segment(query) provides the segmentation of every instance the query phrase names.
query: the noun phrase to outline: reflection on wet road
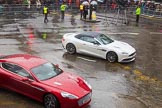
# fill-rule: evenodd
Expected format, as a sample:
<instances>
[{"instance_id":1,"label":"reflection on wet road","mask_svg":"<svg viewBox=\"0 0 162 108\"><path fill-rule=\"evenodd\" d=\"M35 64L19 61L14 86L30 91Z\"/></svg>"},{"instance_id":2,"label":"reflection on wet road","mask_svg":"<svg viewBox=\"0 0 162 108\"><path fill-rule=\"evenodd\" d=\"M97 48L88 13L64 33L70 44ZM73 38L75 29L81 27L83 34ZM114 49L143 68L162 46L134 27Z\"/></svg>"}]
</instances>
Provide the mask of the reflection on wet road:
<instances>
[{"instance_id":1,"label":"reflection on wet road","mask_svg":"<svg viewBox=\"0 0 162 108\"><path fill-rule=\"evenodd\" d=\"M42 22L43 18L42 16L30 19L19 19L8 22L1 22L0 35L0 43L1 53L5 54L22 53L28 53L42 57L54 63L58 64L66 71L70 71L78 74L84 77L92 85L93 89L93 97L92 102L89 108L129 108L133 106L136 108L162 108L161 100L162 102L162 67L161 69L162 61L162 46L160 43L162 42L161 31L161 26L154 27L150 27L146 22L141 24L140 26L128 25L130 26L122 25L117 26L106 22L106 20L102 20L98 23L91 23L80 21L78 16L75 16L75 22L71 23L71 16L67 15L65 21L56 20L57 16L51 17L49 19L51 23L45 24ZM136 61L131 63L126 64L114 63L109 63L105 60L99 58L82 55L78 54L74 55L68 55L62 47L61 43L61 39L63 34L69 32L78 32L80 31L96 31L104 33L108 35L114 39L123 41L128 43L135 47L137 51ZM0 98L0 107L14 106L17 108L23 106L26 108L33 106L33 108L37 107L41 108L43 106L41 104L29 99L19 95L13 93L7 92L4 90L0 90L2 94L0 94L2 98ZM20 99L22 104L18 104Z\"/></svg>"}]
</instances>

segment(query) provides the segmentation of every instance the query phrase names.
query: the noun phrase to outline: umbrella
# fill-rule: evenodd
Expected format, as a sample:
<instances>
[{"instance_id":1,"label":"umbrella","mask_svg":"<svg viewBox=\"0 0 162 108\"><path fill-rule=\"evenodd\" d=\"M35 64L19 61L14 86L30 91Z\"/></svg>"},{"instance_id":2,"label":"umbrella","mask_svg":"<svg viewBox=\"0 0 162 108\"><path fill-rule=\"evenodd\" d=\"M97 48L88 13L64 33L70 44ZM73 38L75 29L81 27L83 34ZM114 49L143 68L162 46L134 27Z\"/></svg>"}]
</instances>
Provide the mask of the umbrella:
<instances>
[{"instance_id":1,"label":"umbrella","mask_svg":"<svg viewBox=\"0 0 162 108\"><path fill-rule=\"evenodd\" d=\"M105 0L97 0L98 2L103 3L104 3Z\"/></svg>"},{"instance_id":2,"label":"umbrella","mask_svg":"<svg viewBox=\"0 0 162 108\"><path fill-rule=\"evenodd\" d=\"M97 2L95 1L93 1L89 4L93 5L97 5Z\"/></svg>"},{"instance_id":3,"label":"umbrella","mask_svg":"<svg viewBox=\"0 0 162 108\"><path fill-rule=\"evenodd\" d=\"M85 5L89 5L89 2L87 1L85 1L81 4Z\"/></svg>"}]
</instances>

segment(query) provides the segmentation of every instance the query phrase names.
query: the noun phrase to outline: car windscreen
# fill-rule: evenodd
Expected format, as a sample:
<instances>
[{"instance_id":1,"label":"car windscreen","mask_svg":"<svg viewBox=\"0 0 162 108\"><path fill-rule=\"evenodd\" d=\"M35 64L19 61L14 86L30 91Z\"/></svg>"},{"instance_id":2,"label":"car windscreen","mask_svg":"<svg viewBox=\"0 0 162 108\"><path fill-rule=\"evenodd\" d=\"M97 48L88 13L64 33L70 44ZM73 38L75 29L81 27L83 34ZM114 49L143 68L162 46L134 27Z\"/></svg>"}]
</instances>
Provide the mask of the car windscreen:
<instances>
[{"instance_id":1,"label":"car windscreen","mask_svg":"<svg viewBox=\"0 0 162 108\"><path fill-rule=\"evenodd\" d=\"M61 72L62 74L62 70L56 66L51 63L46 63L41 65L40 65L31 69L31 70L39 80L46 80L54 77L60 74Z\"/></svg>"},{"instance_id":2,"label":"car windscreen","mask_svg":"<svg viewBox=\"0 0 162 108\"><path fill-rule=\"evenodd\" d=\"M110 38L103 34L101 34L95 38L100 42L105 45L111 43L115 41L111 39Z\"/></svg>"}]
</instances>

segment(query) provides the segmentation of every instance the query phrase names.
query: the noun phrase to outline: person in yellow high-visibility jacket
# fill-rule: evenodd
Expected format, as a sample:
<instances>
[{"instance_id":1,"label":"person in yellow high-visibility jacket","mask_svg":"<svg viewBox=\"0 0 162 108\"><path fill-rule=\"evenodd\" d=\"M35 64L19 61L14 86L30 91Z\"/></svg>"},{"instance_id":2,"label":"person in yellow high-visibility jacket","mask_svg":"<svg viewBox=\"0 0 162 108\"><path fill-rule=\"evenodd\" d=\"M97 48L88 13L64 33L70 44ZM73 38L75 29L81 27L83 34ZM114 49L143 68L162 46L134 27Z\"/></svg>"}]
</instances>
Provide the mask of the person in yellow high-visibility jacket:
<instances>
[{"instance_id":1,"label":"person in yellow high-visibility jacket","mask_svg":"<svg viewBox=\"0 0 162 108\"><path fill-rule=\"evenodd\" d=\"M141 13L141 9L140 6L137 6L136 11L136 24L140 23L139 22L139 17Z\"/></svg>"},{"instance_id":2,"label":"person in yellow high-visibility jacket","mask_svg":"<svg viewBox=\"0 0 162 108\"><path fill-rule=\"evenodd\" d=\"M83 11L84 5L82 4L80 4L80 19L82 19L83 15Z\"/></svg>"},{"instance_id":3,"label":"person in yellow high-visibility jacket","mask_svg":"<svg viewBox=\"0 0 162 108\"><path fill-rule=\"evenodd\" d=\"M44 18L44 23L47 23L48 21L48 17L47 19L49 11L49 10L47 6L45 5L43 8L43 13L45 17Z\"/></svg>"},{"instance_id":4,"label":"person in yellow high-visibility jacket","mask_svg":"<svg viewBox=\"0 0 162 108\"><path fill-rule=\"evenodd\" d=\"M63 20L65 15L65 11L67 7L67 6L64 1L63 2L60 7L61 13L61 19Z\"/></svg>"}]
</instances>

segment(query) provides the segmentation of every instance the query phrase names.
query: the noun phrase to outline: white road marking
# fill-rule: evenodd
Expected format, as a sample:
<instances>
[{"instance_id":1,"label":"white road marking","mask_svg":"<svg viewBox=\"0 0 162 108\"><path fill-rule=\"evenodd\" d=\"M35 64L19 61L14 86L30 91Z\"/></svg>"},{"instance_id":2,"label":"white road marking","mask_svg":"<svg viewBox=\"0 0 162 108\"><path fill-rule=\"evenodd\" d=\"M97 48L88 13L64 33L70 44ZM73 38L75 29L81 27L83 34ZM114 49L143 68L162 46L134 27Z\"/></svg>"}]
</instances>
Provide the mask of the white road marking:
<instances>
[{"instance_id":1,"label":"white road marking","mask_svg":"<svg viewBox=\"0 0 162 108\"><path fill-rule=\"evenodd\" d=\"M150 32L150 34L153 34L162 35L162 33L158 32Z\"/></svg>"},{"instance_id":2,"label":"white road marking","mask_svg":"<svg viewBox=\"0 0 162 108\"><path fill-rule=\"evenodd\" d=\"M77 57L77 58L88 61L92 62L96 62L96 60L92 60L81 57Z\"/></svg>"},{"instance_id":3,"label":"white road marking","mask_svg":"<svg viewBox=\"0 0 162 108\"><path fill-rule=\"evenodd\" d=\"M127 32L121 32L117 33L106 33L109 34L126 34L135 35L139 35L139 33Z\"/></svg>"}]
</instances>

